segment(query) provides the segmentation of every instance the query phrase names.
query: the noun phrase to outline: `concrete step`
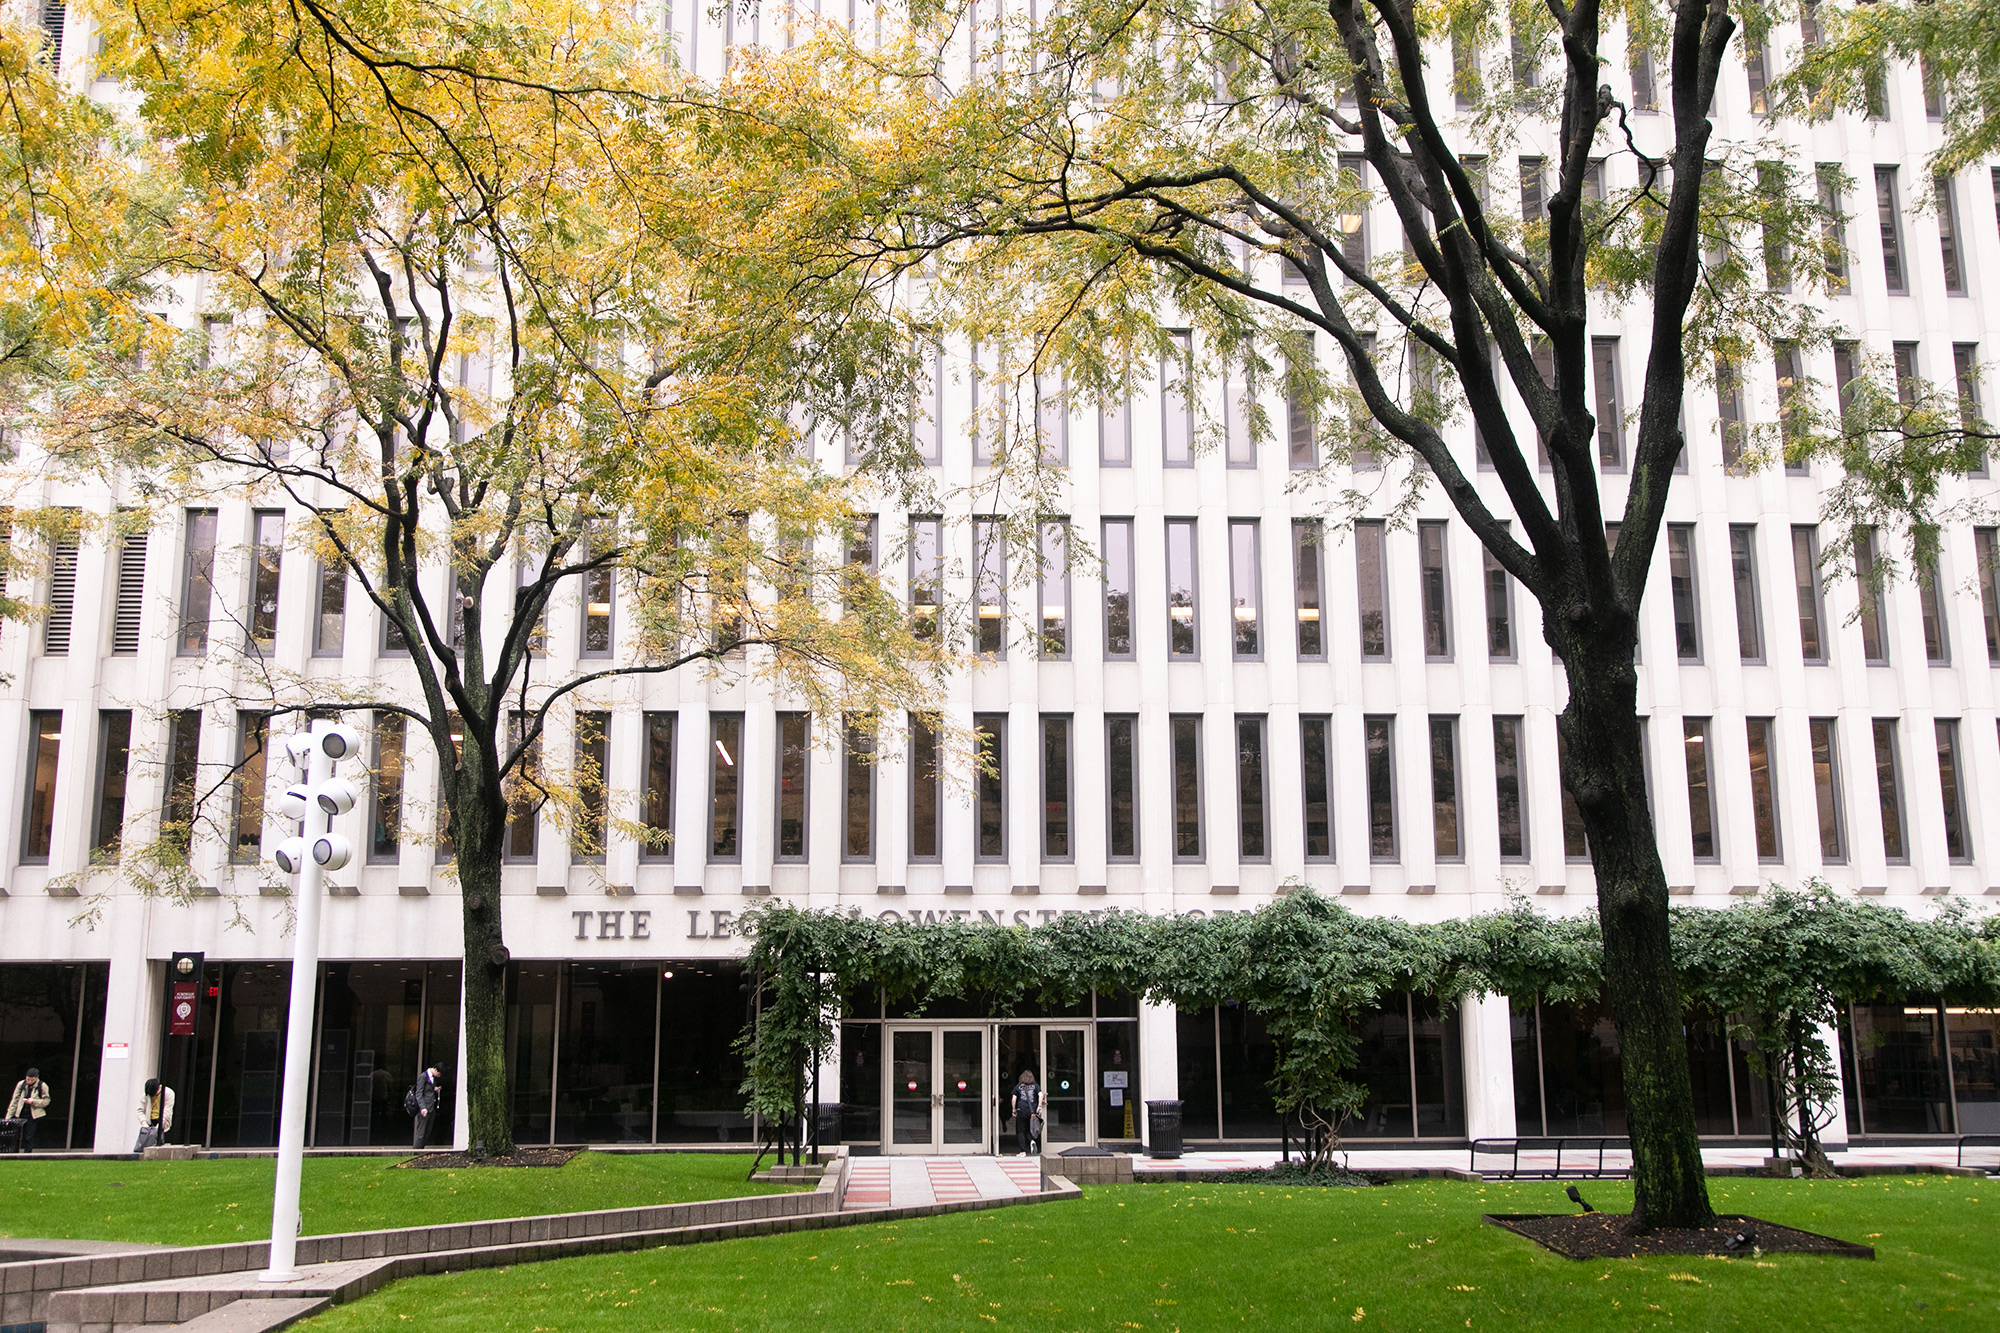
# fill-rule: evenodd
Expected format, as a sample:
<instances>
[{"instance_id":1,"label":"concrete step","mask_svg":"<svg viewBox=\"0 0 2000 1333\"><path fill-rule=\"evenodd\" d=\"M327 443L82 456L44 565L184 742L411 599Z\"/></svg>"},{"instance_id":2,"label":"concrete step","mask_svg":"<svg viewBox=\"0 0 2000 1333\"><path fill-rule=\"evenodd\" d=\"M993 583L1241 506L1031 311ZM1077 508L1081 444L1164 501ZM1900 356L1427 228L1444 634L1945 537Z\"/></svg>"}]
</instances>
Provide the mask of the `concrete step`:
<instances>
[{"instance_id":1,"label":"concrete step","mask_svg":"<svg viewBox=\"0 0 2000 1333\"><path fill-rule=\"evenodd\" d=\"M332 1299L322 1298L274 1298L259 1300L242 1300L201 1315L178 1326L182 1333L272 1333L331 1308Z\"/></svg>"}]
</instances>

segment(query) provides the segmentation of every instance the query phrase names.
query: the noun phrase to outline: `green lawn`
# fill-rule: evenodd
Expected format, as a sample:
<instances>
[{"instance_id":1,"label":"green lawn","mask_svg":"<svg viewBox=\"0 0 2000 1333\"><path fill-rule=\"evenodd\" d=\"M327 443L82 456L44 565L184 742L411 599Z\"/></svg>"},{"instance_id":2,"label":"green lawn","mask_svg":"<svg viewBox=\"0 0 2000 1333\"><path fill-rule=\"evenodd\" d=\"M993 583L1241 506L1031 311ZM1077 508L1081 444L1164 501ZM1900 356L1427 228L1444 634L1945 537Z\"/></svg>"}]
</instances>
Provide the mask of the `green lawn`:
<instances>
[{"instance_id":1,"label":"green lawn","mask_svg":"<svg viewBox=\"0 0 2000 1333\"><path fill-rule=\"evenodd\" d=\"M1877 1177L1851 1182L1712 1181L1719 1206L1876 1245L1878 1261L1809 1257L1572 1262L1478 1221L1481 1211L1567 1211L1560 1186L1420 1182L1373 1189L1287 1189L1250 1185L1141 1185L1087 1188L1084 1200L409 1280L301 1326L313 1333L398 1328L416 1320L430 1333L598 1330L929 1330L1486 1329L1875 1330L1891 1325L2000 1330L2000 1181L1929 1177ZM1629 1208L1629 1189L1586 1182L1584 1195L1606 1210Z\"/></svg>"},{"instance_id":2,"label":"green lawn","mask_svg":"<svg viewBox=\"0 0 2000 1333\"><path fill-rule=\"evenodd\" d=\"M395 1169L396 1157L309 1157L302 1168L301 1205L307 1235L644 1205L777 1192L790 1187L746 1182L750 1155L698 1153L627 1155L584 1152L561 1168ZM39 1161L31 1159L0 1159L0 1236L194 1244L265 1239L269 1234L275 1158L245 1158L189 1161Z\"/></svg>"}]
</instances>

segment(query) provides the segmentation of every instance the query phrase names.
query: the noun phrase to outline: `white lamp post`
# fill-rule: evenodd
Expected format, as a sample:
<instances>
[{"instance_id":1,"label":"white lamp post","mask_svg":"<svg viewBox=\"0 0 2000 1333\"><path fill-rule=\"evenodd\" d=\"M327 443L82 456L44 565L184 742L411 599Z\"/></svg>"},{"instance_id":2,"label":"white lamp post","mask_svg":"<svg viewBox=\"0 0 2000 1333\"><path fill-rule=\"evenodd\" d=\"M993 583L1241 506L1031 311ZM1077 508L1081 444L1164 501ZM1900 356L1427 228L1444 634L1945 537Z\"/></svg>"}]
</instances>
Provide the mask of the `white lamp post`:
<instances>
[{"instance_id":1,"label":"white lamp post","mask_svg":"<svg viewBox=\"0 0 2000 1333\"><path fill-rule=\"evenodd\" d=\"M286 816L304 819L303 836L283 841L271 855L284 874L298 876L295 898L295 944L288 1019L269 1268L259 1276L264 1282L285 1282L297 1279L296 1246L300 1228L299 1195L308 1097L319 947L318 935L325 871L343 869L353 853L348 838L330 831L331 818L353 809L358 793L352 783L333 774L336 761L356 754L360 740L352 728L322 720L313 722L309 733L292 734L283 741L284 754L305 771L305 782L288 787L281 798Z\"/></svg>"}]
</instances>

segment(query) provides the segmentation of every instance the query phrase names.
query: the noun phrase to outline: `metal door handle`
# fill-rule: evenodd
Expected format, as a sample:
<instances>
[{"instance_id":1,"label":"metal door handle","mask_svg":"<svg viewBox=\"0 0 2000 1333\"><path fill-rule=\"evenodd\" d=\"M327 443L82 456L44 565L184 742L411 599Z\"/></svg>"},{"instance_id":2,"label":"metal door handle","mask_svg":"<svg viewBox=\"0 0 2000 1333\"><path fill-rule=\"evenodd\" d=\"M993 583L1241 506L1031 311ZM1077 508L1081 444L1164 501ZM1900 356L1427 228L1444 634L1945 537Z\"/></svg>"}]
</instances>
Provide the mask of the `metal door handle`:
<instances>
[{"instance_id":1,"label":"metal door handle","mask_svg":"<svg viewBox=\"0 0 2000 1333\"><path fill-rule=\"evenodd\" d=\"M941 1092L933 1092L931 1099L931 1103L934 1108L941 1108L943 1099Z\"/></svg>"}]
</instances>

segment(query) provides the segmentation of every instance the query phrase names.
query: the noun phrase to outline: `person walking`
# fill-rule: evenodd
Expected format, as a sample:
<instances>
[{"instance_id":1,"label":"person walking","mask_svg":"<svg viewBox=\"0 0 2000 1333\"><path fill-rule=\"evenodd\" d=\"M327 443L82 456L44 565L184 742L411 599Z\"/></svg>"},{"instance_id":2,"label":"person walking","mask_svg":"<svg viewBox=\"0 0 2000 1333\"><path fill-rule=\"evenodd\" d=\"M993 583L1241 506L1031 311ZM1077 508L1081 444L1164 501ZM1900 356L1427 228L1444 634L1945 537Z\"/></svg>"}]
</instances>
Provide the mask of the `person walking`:
<instances>
[{"instance_id":1,"label":"person walking","mask_svg":"<svg viewBox=\"0 0 2000 1333\"><path fill-rule=\"evenodd\" d=\"M139 1132L134 1151L139 1154L149 1147L165 1145L170 1132L173 1120L174 1092L157 1078L148 1078L138 1104Z\"/></svg>"},{"instance_id":2,"label":"person walking","mask_svg":"<svg viewBox=\"0 0 2000 1333\"><path fill-rule=\"evenodd\" d=\"M1012 1112L1020 1155L1025 1156L1039 1150L1044 1118L1041 1113L1042 1094L1032 1070L1025 1070L1020 1075L1012 1094Z\"/></svg>"},{"instance_id":3,"label":"person walking","mask_svg":"<svg viewBox=\"0 0 2000 1333\"><path fill-rule=\"evenodd\" d=\"M20 1150L26 1154L33 1151L38 1121L45 1117L53 1096L48 1084L40 1078L38 1068L29 1068L13 1090L6 1114L7 1120L20 1120Z\"/></svg>"},{"instance_id":4,"label":"person walking","mask_svg":"<svg viewBox=\"0 0 2000 1333\"><path fill-rule=\"evenodd\" d=\"M413 1090L414 1106L413 1150L422 1151L425 1147L441 1103L442 1096L439 1070L434 1066L422 1071Z\"/></svg>"}]
</instances>

